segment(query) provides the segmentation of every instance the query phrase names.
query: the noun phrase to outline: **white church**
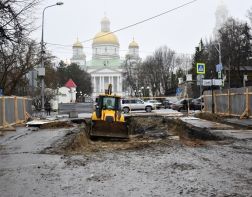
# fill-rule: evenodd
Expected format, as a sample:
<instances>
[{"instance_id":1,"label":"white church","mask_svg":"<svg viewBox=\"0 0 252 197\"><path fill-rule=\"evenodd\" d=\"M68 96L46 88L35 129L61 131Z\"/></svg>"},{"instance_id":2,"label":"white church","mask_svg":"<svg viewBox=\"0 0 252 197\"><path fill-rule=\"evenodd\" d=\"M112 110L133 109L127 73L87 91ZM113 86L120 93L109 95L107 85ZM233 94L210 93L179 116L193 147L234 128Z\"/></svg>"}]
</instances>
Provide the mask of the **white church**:
<instances>
[{"instance_id":1,"label":"white church","mask_svg":"<svg viewBox=\"0 0 252 197\"><path fill-rule=\"evenodd\" d=\"M93 97L95 97L102 93L104 93L110 83L112 84L113 92L118 95L124 96L122 88L122 81L123 76L122 73L123 69L122 66L123 60L121 59L119 54L120 50L120 45L119 41L117 37L114 33L110 32L110 22L108 18L104 17L101 21L101 31L95 35L93 40L92 47L92 58L90 61L86 61L86 56L84 52L82 43L78 40L74 43L72 47L73 51L73 55L70 61L77 64L84 70L91 74L92 83L93 89ZM132 60L139 60L139 47L137 43L133 39L128 48L128 53Z\"/></svg>"}]
</instances>

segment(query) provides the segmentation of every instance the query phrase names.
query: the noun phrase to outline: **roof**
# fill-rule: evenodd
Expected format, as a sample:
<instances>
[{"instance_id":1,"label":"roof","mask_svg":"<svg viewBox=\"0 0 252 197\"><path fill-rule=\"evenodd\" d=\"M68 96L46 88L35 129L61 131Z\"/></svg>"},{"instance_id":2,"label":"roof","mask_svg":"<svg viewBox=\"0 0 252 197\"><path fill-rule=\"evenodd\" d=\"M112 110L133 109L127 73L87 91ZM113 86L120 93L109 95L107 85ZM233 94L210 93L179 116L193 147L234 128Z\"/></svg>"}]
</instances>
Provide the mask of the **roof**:
<instances>
[{"instance_id":1,"label":"roof","mask_svg":"<svg viewBox=\"0 0 252 197\"><path fill-rule=\"evenodd\" d=\"M66 87L70 88L77 87L77 86L73 80L71 79L70 79L66 82L65 87Z\"/></svg>"},{"instance_id":2,"label":"roof","mask_svg":"<svg viewBox=\"0 0 252 197\"><path fill-rule=\"evenodd\" d=\"M119 46L119 42L117 36L112 32L100 32L96 34L93 40L93 45L108 44L116 45Z\"/></svg>"},{"instance_id":3,"label":"roof","mask_svg":"<svg viewBox=\"0 0 252 197\"><path fill-rule=\"evenodd\" d=\"M139 48L139 46L137 42L135 42L134 38L133 41L129 44L129 48Z\"/></svg>"},{"instance_id":4,"label":"roof","mask_svg":"<svg viewBox=\"0 0 252 197\"><path fill-rule=\"evenodd\" d=\"M83 46L81 42L80 42L78 38L77 39L77 40L73 45L72 47L75 48L83 48Z\"/></svg>"}]
</instances>

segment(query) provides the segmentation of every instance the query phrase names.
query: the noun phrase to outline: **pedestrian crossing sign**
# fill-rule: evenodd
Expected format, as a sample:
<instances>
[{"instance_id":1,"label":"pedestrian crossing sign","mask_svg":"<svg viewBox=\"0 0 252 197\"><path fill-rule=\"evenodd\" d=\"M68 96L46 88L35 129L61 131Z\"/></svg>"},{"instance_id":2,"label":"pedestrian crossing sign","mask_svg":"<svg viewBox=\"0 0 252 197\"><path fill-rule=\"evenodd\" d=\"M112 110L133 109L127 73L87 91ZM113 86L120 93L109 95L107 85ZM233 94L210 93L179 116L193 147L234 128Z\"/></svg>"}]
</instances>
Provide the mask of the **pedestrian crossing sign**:
<instances>
[{"instance_id":1,"label":"pedestrian crossing sign","mask_svg":"<svg viewBox=\"0 0 252 197\"><path fill-rule=\"evenodd\" d=\"M197 63L197 74L205 74L205 63Z\"/></svg>"}]
</instances>

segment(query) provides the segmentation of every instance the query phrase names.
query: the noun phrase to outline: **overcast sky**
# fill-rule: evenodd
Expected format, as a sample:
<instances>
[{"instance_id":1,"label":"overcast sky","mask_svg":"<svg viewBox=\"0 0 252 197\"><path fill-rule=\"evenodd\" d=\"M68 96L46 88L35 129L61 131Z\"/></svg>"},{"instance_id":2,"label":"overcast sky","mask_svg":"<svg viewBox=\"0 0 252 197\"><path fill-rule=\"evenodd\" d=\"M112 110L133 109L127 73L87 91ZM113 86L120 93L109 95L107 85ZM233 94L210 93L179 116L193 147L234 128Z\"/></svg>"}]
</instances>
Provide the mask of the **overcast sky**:
<instances>
[{"instance_id":1,"label":"overcast sky","mask_svg":"<svg viewBox=\"0 0 252 197\"><path fill-rule=\"evenodd\" d=\"M111 30L115 30L129 25L171 9L181 5L192 0L98 0L62 0L65 5L50 8L46 10L45 17L45 21L44 38L45 42L66 45L70 45L65 47L47 45L51 52L59 58L63 60L70 59L72 54L72 49L71 45L75 42L78 35L80 42L94 37L95 34L100 31L100 22L105 12L111 23ZM165 45L179 53L183 53L190 54L194 52L195 47L201 38L208 38L212 35L215 24L215 13L217 6L221 4L221 0L199 0L194 3L182 8L147 22L120 32L116 33L120 43L120 55L123 57L127 51L129 42L134 38L140 47L140 54L143 58L150 54L159 47ZM252 0L223 0L229 12L229 16L232 16L241 20L247 20L246 15L248 10L252 5ZM40 27L43 7L56 3L58 1L50 0L44 0L42 5L36 11L35 15L37 18L36 25ZM92 49L92 42L83 43L87 60L91 59ZM39 29L33 33L33 37L39 41L41 38L41 28L37 28Z\"/></svg>"}]
</instances>

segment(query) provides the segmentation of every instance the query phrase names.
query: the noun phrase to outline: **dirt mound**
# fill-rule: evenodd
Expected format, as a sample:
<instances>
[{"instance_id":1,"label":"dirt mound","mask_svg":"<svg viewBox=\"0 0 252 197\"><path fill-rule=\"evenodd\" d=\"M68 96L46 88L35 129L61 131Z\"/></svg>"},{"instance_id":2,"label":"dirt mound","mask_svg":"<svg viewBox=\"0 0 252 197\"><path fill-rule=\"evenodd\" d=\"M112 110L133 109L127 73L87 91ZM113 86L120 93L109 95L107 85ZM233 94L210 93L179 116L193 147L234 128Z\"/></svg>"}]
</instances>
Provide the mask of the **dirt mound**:
<instances>
[{"instance_id":1,"label":"dirt mound","mask_svg":"<svg viewBox=\"0 0 252 197\"><path fill-rule=\"evenodd\" d=\"M55 122L51 122L44 124L40 126L40 129L49 129L64 128L69 128L74 126L69 122L63 121L57 121Z\"/></svg>"},{"instance_id":2,"label":"dirt mound","mask_svg":"<svg viewBox=\"0 0 252 197\"><path fill-rule=\"evenodd\" d=\"M202 119L209 120L209 121L218 122L222 123L223 121L223 116L221 116L219 115L206 112L203 112L195 114L195 117Z\"/></svg>"},{"instance_id":3,"label":"dirt mound","mask_svg":"<svg viewBox=\"0 0 252 197\"><path fill-rule=\"evenodd\" d=\"M187 146L194 147L204 146L207 145L206 141L211 140L216 140L215 136L209 135L212 134L204 130L204 132L195 130L194 128L188 128L180 119L176 119L159 117L131 117L128 121L128 125L130 133L130 138L126 140L115 138L108 138L98 137L94 139L90 140L88 133L89 133L90 126L87 122L80 128L73 129L67 133L65 137L61 141L56 143L50 148L45 152L50 153L57 153L69 155L78 154L88 154L96 152L108 151L125 150L135 150L157 146L167 146L175 143Z\"/></svg>"},{"instance_id":4,"label":"dirt mound","mask_svg":"<svg viewBox=\"0 0 252 197\"><path fill-rule=\"evenodd\" d=\"M129 130L131 135L136 135L140 136L144 138L159 138L163 139L170 135L168 126L162 117L142 117L138 118L133 118L129 119L128 124Z\"/></svg>"}]
</instances>

